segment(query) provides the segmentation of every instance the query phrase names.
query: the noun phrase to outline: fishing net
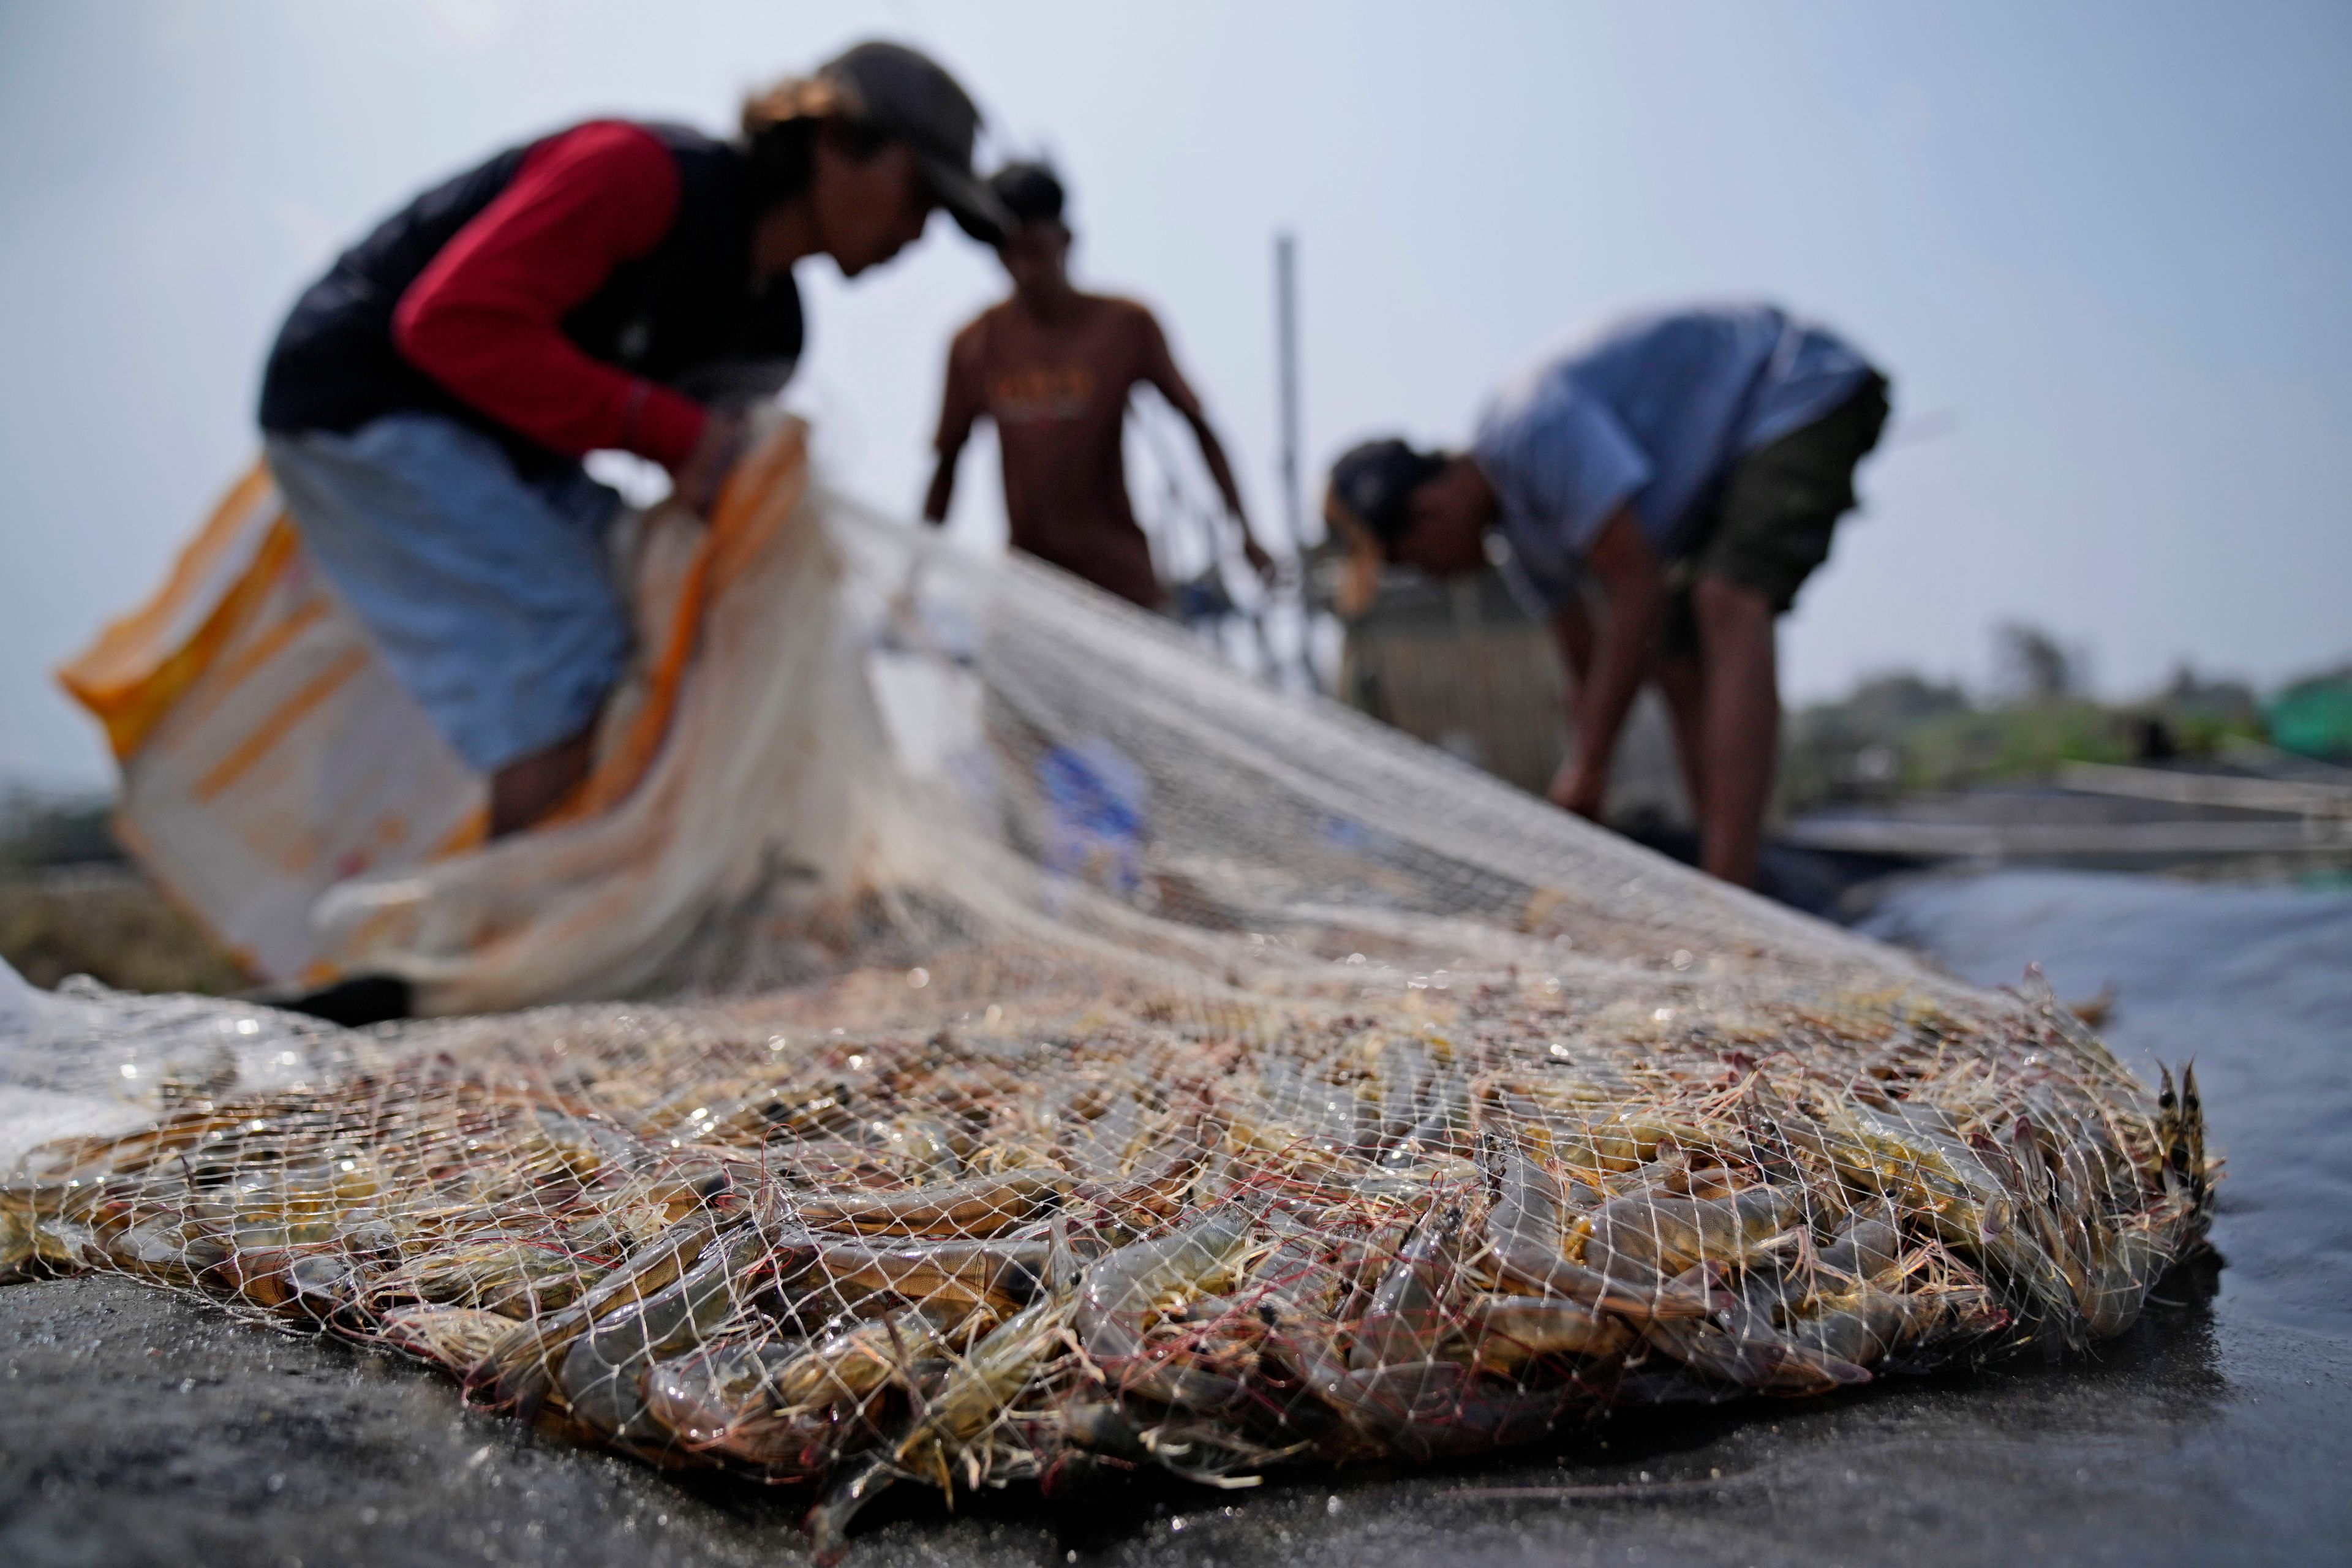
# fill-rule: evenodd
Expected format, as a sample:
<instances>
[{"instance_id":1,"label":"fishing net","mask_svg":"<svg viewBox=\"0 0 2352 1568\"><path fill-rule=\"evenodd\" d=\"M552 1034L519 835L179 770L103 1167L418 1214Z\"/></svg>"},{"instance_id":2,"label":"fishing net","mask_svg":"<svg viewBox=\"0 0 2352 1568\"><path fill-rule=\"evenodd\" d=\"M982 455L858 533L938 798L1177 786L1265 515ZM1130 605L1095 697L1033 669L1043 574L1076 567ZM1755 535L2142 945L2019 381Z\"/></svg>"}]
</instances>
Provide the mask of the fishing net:
<instances>
[{"instance_id":1,"label":"fishing net","mask_svg":"<svg viewBox=\"0 0 2352 1568\"><path fill-rule=\"evenodd\" d=\"M713 1466L813 1488L819 1538L834 1547L861 1503L894 1480L956 1490L1147 1468L1233 1486L1284 1463L1439 1459L1531 1441L1625 1405L1820 1394L2032 1340L2078 1345L2128 1326L2158 1274L2201 1238L2210 1202L2194 1082L2144 1086L2040 985L1992 994L1668 864L1365 719L1250 685L1176 629L1024 560L982 564L831 496L810 495L831 594L775 684L829 693L822 764L772 775L790 805L745 818L730 873L611 984L627 998L339 1032L235 1005L102 997L16 998L16 1103L116 1089L114 1120L26 1153L0 1201L0 1250L14 1273L108 1269L201 1295L239 1316L391 1347L446 1366L474 1401L666 1466ZM489 857L429 868L370 900L360 960L411 975L445 1007L485 995L479 932L508 918Z\"/></svg>"}]
</instances>

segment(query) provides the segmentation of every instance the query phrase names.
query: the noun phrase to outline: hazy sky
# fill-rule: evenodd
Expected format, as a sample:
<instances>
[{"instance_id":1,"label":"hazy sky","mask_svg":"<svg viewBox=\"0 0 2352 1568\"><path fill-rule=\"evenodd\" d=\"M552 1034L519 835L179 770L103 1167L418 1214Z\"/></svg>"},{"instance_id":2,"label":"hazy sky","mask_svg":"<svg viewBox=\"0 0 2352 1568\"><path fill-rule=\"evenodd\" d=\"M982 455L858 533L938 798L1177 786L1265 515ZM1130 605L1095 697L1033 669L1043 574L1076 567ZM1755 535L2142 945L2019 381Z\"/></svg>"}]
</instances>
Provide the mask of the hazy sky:
<instances>
[{"instance_id":1,"label":"hazy sky","mask_svg":"<svg viewBox=\"0 0 2352 1568\"><path fill-rule=\"evenodd\" d=\"M1978 679L1993 620L2030 616L2089 647L2104 689L2147 689L2179 659L2264 681L2352 653L2352 7L2127 4L1437 5L786 4L536 5L515 0L147 5L0 1L0 777L83 784L108 776L95 732L54 689L47 669L142 595L256 445L250 413L260 359L284 308L336 248L412 191L510 141L599 111L727 126L743 89L875 32L922 42L959 70L1014 151L1051 150L1071 180L1083 277L1153 302L1233 446L1253 505L1276 512L1269 237L1286 225L1300 236L1309 461L1381 426L1458 440L1491 386L1563 331L1631 304L1697 296L1767 295L1837 324L1893 374L1899 426L1863 479L1867 506L1786 626L1788 681L1810 696L1896 663ZM804 269L813 344L797 390L840 479L879 503L910 510L920 493L947 334L1002 287L993 263L940 219L917 252L848 288L821 261ZM992 469L968 456L959 526L999 527Z\"/></svg>"}]
</instances>

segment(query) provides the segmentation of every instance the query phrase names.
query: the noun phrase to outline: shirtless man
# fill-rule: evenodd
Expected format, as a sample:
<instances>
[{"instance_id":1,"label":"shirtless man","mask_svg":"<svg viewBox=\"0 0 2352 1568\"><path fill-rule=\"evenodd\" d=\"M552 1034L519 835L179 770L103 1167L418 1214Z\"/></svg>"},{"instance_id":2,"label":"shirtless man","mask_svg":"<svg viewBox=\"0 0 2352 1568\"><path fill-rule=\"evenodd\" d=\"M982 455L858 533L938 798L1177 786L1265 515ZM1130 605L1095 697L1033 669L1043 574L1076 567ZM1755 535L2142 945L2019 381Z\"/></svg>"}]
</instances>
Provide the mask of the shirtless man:
<instances>
[{"instance_id":1,"label":"shirtless man","mask_svg":"<svg viewBox=\"0 0 2352 1568\"><path fill-rule=\"evenodd\" d=\"M1191 426L1224 504L1241 529L1244 553L1263 575L1273 564L1249 534L1244 510L1230 465L1197 397L1176 367L1160 327L1148 309L1129 300L1079 291L1066 269L1073 235L1063 220L1065 191L1053 171L1038 163L1013 163L991 180L999 203L1013 219L999 254L1014 285L1013 296L982 313L957 334L950 348L934 471L923 510L932 524L944 523L951 502L957 461L977 419L985 415L998 426L1011 544L1146 608L1159 608L1166 598L1127 490L1122 440L1129 394L1139 382L1155 387Z\"/></svg>"}]
</instances>

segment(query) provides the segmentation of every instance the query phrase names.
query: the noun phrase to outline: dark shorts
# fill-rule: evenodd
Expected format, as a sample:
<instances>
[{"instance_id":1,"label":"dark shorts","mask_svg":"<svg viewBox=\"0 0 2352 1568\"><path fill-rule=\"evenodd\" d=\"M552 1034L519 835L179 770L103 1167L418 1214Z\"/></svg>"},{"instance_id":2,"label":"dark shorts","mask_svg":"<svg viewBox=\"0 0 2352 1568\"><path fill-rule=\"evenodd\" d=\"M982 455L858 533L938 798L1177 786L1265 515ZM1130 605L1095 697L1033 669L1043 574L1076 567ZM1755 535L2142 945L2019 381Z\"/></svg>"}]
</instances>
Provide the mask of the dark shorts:
<instances>
[{"instance_id":1,"label":"dark shorts","mask_svg":"<svg viewBox=\"0 0 2352 1568\"><path fill-rule=\"evenodd\" d=\"M1777 616L1790 608L1804 581L1828 558L1836 524L1856 503L1852 481L1857 465L1876 445L1888 413L1887 381L1874 372L1853 395L1831 413L1737 460L1724 479L1711 522L1696 548L1668 569L1673 594L1662 636L1662 652L1670 657L1696 653L1698 644L1689 590L1701 575L1717 574L1764 595Z\"/></svg>"}]
</instances>

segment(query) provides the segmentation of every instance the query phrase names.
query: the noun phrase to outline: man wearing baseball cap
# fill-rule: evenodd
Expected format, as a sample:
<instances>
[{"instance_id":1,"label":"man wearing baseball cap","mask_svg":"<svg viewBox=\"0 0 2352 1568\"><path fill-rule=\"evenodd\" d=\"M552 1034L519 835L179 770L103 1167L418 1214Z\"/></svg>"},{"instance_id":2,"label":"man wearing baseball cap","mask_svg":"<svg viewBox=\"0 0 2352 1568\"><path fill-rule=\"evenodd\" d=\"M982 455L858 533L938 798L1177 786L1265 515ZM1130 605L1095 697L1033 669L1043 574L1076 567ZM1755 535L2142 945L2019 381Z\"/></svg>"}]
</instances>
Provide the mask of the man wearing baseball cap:
<instances>
[{"instance_id":1,"label":"man wearing baseball cap","mask_svg":"<svg viewBox=\"0 0 2352 1568\"><path fill-rule=\"evenodd\" d=\"M269 465L309 552L375 640L386 664L464 760L489 778L492 835L524 827L551 811L587 770L595 721L628 656L630 621L606 565L604 536L618 499L581 470L584 453L617 447L663 465L687 505L707 510L745 442L744 406L781 389L802 353L804 327L794 265L824 254L850 278L887 261L919 236L938 206L984 244L1003 237L1003 207L971 166L980 112L947 70L911 47L871 41L750 99L731 139L666 124L596 120L514 147L417 196L341 257L298 301L268 357L259 410Z\"/></svg>"},{"instance_id":2,"label":"man wearing baseball cap","mask_svg":"<svg viewBox=\"0 0 2352 1568\"><path fill-rule=\"evenodd\" d=\"M1350 551L1340 607L1354 614L1368 606L1384 562L1402 563L1444 577L1484 563L1489 530L1501 536L1507 573L1549 613L1572 678L1573 750L1549 791L1557 805L1597 821L1604 804L1615 744L1634 695L1653 673L1666 697L1709 873L1743 886L1752 883L1779 745L1775 622L1829 552L1837 521L1854 505L1853 470L1874 446L1888 411L1886 378L1830 331L1766 304L1681 310L1631 319L1538 363L1489 405L1465 453L1423 452L1396 438L1363 442L1342 456L1331 472L1325 514ZM1598 589L1599 626L1586 609L1586 578Z\"/></svg>"}]
</instances>

